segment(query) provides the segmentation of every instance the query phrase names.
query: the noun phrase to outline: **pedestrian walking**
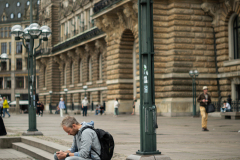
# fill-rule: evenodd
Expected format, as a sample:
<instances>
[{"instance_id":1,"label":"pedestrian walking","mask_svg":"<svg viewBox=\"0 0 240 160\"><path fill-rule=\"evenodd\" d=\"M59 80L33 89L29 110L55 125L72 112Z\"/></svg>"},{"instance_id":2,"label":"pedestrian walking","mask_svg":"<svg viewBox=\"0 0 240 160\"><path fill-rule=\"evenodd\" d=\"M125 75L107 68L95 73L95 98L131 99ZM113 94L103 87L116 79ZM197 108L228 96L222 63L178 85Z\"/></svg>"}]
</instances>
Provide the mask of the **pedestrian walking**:
<instances>
[{"instance_id":1,"label":"pedestrian walking","mask_svg":"<svg viewBox=\"0 0 240 160\"><path fill-rule=\"evenodd\" d=\"M83 116L87 116L87 111L89 103L87 99L87 97L85 97L82 102Z\"/></svg>"},{"instance_id":2,"label":"pedestrian walking","mask_svg":"<svg viewBox=\"0 0 240 160\"><path fill-rule=\"evenodd\" d=\"M210 131L207 128L208 112L207 114L206 109L207 105L211 103L211 97L208 93L208 88L207 86L203 86L203 93L202 93L198 96L197 100L200 104L200 110L202 118L202 131Z\"/></svg>"},{"instance_id":3,"label":"pedestrian walking","mask_svg":"<svg viewBox=\"0 0 240 160\"><path fill-rule=\"evenodd\" d=\"M60 97L60 101L58 106L60 109L60 117L63 117L63 111L65 108L66 107L64 102L62 97L61 99Z\"/></svg>"},{"instance_id":4,"label":"pedestrian walking","mask_svg":"<svg viewBox=\"0 0 240 160\"><path fill-rule=\"evenodd\" d=\"M0 117L2 117L3 105L3 101L1 96L0 98Z\"/></svg>"},{"instance_id":5,"label":"pedestrian walking","mask_svg":"<svg viewBox=\"0 0 240 160\"><path fill-rule=\"evenodd\" d=\"M8 111L9 107L8 102L6 98L7 97L3 97L3 119L5 117L5 113L7 113L9 117L9 119L11 115L10 115Z\"/></svg>"},{"instance_id":6,"label":"pedestrian walking","mask_svg":"<svg viewBox=\"0 0 240 160\"><path fill-rule=\"evenodd\" d=\"M118 101L118 99L116 97L114 104L114 116L118 116L119 114L118 107L119 109L120 103Z\"/></svg>"},{"instance_id":7,"label":"pedestrian walking","mask_svg":"<svg viewBox=\"0 0 240 160\"><path fill-rule=\"evenodd\" d=\"M137 100L136 101L136 97L134 97L133 100L133 108L132 115L136 114L135 113L135 104Z\"/></svg>"},{"instance_id":8,"label":"pedestrian walking","mask_svg":"<svg viewBox=\"0 0 240 160\"><path fill-rule=\"evenodd\" d=\"M40 111L41 105L41 104L38 100L37 105L37 116L41 117Z\"/></svg>"}]
</instances>

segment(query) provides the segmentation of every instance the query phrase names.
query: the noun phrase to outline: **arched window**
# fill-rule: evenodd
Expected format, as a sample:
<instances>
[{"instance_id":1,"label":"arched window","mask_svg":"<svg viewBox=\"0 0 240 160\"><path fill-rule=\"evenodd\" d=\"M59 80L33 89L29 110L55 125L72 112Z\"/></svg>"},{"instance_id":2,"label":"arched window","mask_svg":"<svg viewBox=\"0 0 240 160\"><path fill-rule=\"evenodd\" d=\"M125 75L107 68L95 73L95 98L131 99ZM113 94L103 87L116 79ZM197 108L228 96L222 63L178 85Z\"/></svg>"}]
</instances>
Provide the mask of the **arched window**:
<instances>
[{"instance_id":1,"label":"arched window","mask_svg":"<svg viewBox=\"0 0 240 160\"><path fill-rule=\"evenodd\" d=\"M99 57L99 80L103 79L102 78L102 54L100 54Z\"/></svg>"},{"instance_id":2,"label":"arched window","mask_svg":"<svg viewBox=\"0 0 240 160\"><path fill-rule=\"evenodd\" d=\"M44 71L44 87L47 87L47 70L45 66Z\"/></svg>"},{"instance_id":3,"label":"arched window","mask_svg":"<svg viewBox=\"0 0 240 160\"><path fill-rule=\"evenodd\" d=\"M21 18L21 13L18 13L18 18Z\"/></svg>"},{"instance_id":4,"label":"arched window","mask_svg":"<svg viewBox=\"0 0 240 160\"><path fill-rule=\"evenodd\" d=\"M240 59L240 38L239 34L240 34L239 16L235 16L233 23L233 37L234 43L233 41L234 47L234 59Z\"/></svg>"},{"instance_id":5,"label":"arched window","mask_svg":"<svg viewBox=\"0 0 240 160\"><path fill-rule=\"evenodd\" d=\"M82 60L80 58L79 63L79 82L82 82Z\"/></svg>"},{"instance_id":6,"label":"arched window","mask_svg":"<svg viewBox=\"0 0 240 160\"><path fill-rule=\"evenodd\" d=\"M74 63L72 61L71 68L71 81L73 85L74 83Z\"/></svg>"},{"instance_id":7,"label":"arched window","mask_svg":"<svg viewBox=\"0 0 240 160\"><path fill-rule=\"evenodd\" d=\"M88 66L89 70L88 68L89 73L88 77L88 81L92 81L92 62L91 64L92 59L93 58L89 57L88 62Z\"/></svg>"}]
</instances>

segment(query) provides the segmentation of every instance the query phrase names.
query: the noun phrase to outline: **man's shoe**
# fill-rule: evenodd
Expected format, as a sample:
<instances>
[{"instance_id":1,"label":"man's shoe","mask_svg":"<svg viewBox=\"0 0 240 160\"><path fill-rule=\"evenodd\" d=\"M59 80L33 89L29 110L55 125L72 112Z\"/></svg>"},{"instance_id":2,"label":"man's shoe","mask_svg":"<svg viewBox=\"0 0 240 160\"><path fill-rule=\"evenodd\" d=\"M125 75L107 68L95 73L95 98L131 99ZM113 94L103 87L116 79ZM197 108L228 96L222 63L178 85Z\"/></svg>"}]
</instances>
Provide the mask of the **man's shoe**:
<instances>
[{"instance_id":1,"label":"man's shoe","mask_svg":"<svg viewBox=\"0 0 240 160\"><path fill-rule=\"evenodd\" d=\"M11 116L12 115L9 115L9 119Z\"/></svg>"},{"instance_id":2,"label":"man's shoe","mask_svg":"<svg viewBox=\"0 0 240 160\"><path fill-rule=\"evenodd\" d=\"M206 128L202 128L202 131L210 131Z\"/></svg>"}]
</instances>

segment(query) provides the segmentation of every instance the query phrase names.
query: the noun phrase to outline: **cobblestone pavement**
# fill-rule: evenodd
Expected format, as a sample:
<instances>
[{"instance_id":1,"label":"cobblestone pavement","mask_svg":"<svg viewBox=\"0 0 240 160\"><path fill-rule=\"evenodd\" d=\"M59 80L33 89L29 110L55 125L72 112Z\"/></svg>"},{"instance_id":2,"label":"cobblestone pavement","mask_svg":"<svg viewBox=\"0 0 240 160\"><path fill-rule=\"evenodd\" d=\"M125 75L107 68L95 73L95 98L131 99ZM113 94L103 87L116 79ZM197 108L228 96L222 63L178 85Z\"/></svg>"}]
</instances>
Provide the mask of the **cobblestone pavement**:
<instances>
[{"instance_id":1,"label":"cobblestone pavement","mask_svg":"<svg viewBox=\"0 0 240 160\"><path fill-rule=\"evenodd\" d=\"M183 117L158 117L157 142L157 147L159 151L173 159L189 160L194 159L227 159L235 160L240 159L239 149L240 151L240 133L237 132L240 130L240 120L225 120L218 118L209 117L208 126L210 132L201 132L201 118ZM121 115L118 117L114 117L110 115L99 116L91 115L87 117L83 117L77 114L76 117L79 122L93 120L95 123L95 128L101 128L109 132L113 135L115 142L115 152L113 160L120 160L125 159L128 155L133 154L140 148L139 121L139 116ZM62 129L60 126L61 118L57 115L53 115L45 114L44 117L37 117L37 127L39 131L43 132L44 136L38 138L61 144L67 146L71 146L72 140L72 136L68 136ZM5 118L4 121L6 127L10 135L9 136L19 135L28 129L28 115L12 115L11 118Z\"/></svg>"}]
</instances>

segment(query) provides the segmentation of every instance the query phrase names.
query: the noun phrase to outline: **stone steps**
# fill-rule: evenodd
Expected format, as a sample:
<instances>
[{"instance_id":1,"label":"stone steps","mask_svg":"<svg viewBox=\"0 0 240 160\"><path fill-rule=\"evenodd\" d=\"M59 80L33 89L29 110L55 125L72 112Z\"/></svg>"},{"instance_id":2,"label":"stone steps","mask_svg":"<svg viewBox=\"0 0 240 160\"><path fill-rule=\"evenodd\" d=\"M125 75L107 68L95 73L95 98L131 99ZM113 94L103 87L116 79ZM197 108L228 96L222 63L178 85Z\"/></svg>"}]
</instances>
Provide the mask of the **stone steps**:
<instances>
[{"instance_id":1,"label":"stone steps","mask_svg":"<svg viewBox=\"0 0 240 160\"><path fill-rule=\"evenodd\" d=\"M30 156L40 160L48 160L53 159L53 154L57 151L61 150L65 151L69 149L68 147L61 145L48 141L33 137L27 136L23 136L25 137L18 137L14 138L10 137L0 138L0 142L4 143L0 145L0 148L9 148L11 147L16 150L24 153Z\"/></svg>"},{"instance_id":2,"label":"stone steps","mask_svg":"<svg viewBox=\"0 0 240 160\"><path fill-rule=\"evenodd\" d=\"M50 153L40 149L26 144L21 142L14 142L16 143L12 143L13 150L14 149L18 151L22 152L28 155L37 159L45 160L49 160L53 159L53 154Z\"/></svg>"}]
</instances>

